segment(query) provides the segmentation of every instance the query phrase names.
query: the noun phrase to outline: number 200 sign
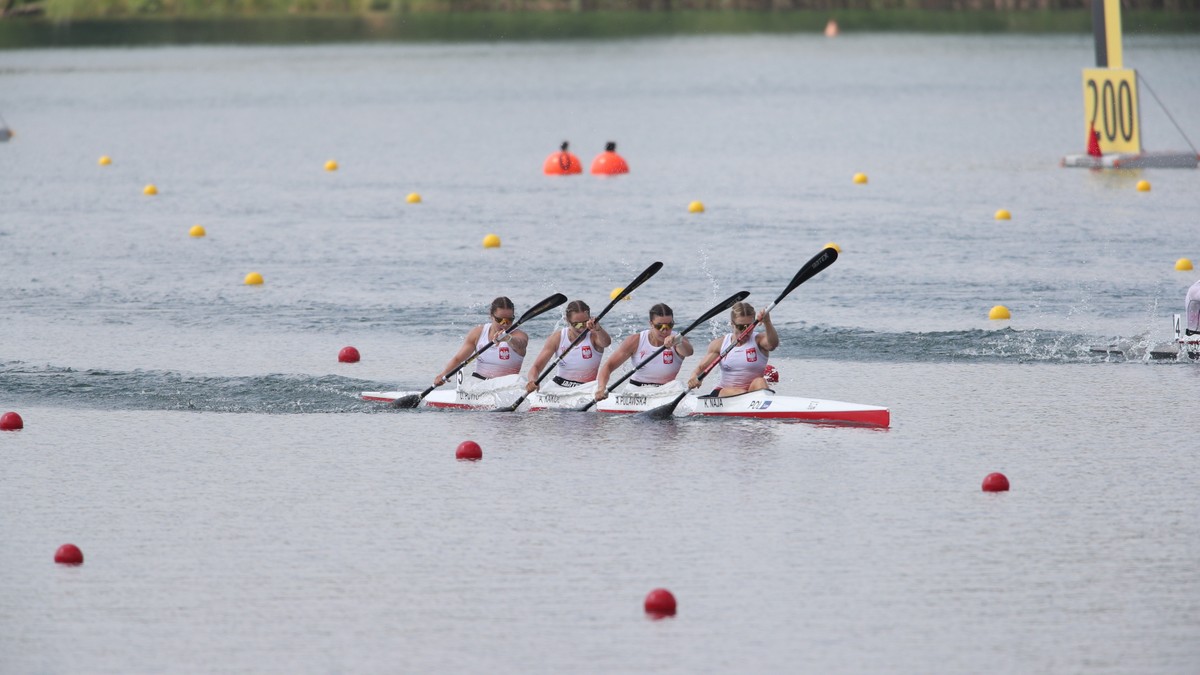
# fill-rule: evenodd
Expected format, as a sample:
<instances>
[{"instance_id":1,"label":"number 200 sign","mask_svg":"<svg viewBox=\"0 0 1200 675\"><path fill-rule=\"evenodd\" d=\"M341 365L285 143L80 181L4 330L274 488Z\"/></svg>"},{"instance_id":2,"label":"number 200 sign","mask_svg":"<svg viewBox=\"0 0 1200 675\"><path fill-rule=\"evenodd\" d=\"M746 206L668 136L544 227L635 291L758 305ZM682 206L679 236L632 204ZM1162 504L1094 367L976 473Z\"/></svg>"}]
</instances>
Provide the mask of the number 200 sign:
<instances>
[{"instance_id":1,"label":"number 200 sign","mask_svg":"<svg viewBox=\"0 0 1200 675\"><path fill-rule=\"evenodd\" d=\"M1121 152L1141 153L1139 123L1136 72L1132 69L1095 68L1083 70L1083 86L1086 129L1094 128L1100 135L1099 143L1103 153Z\"/></svg>"}]
</instances>

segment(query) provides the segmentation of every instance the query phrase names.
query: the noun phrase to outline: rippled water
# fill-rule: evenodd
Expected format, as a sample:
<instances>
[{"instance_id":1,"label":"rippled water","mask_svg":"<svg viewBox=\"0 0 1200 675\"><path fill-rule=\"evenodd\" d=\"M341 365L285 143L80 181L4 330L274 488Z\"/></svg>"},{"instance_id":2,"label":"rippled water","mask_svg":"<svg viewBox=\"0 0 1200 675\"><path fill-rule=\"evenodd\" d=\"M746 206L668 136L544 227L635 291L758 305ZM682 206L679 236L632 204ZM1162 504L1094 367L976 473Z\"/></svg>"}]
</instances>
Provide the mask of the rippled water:
<instances>
[{"instance_id":1,"label":"rippled water","mask_svg":"<svg viewBox=\"0 0 1200 675\"><path fill-rule=\"evenodd\" d=\"M1196 258L1196 171L1095 173L1057 168L1061 154L1082 151L1079 70L1093 58L1089 38L850 36L837 39L757 36L570 43L8 51L0 55L0 111L18 136L0 147L0 408L23 414L26 430L0 434L0 669L8 672L335 671L1190 672L1200 654L1200 505L1194 487L1200 367L1149 361L1196 274L1173 271L1177 257ZM395 412L358 400L360 390L423 388L497 294L511 295L520 310L557 290L598 307L654 259L665 268L605 321L616 335L639 329L648 305L667 301L684 322L743 287L761 307L829 240L844 249L837 263L779 304L781 392L890 406L894 427L886 431L751 421L605 419L592 415ZM1200 39L1130 38L1125 60L1141 70L1187 132L1200 135ZM619 179L542 177L540 162L565 138L586 163L612 139L633 170ZM1188 147L1144 90L1143 135L1148 149ZM676 619L645 621L640 600L654 586L671 587L681 602ZM52 550L72 540L88 558L80 569L52 565ZM454 463L453 446L468 437L484 445L483 463ZM997 469L1013 480L1009 494L981 494L978 482ZM1119 341L1132 345L1123 356L1096 356L1089 347ZM360 364L336 364L337 350L352 343L364 354ZM528 324L535 343L555 327L552 316ZM993 304L1011 307L1011 322L986 320ZM265 275L262 288L240 284L250 270ZM488 232L503 238L500 250L479 246ZM697 342L720 334L716 324L696 331Z\"/></svg>"}]
</instances>

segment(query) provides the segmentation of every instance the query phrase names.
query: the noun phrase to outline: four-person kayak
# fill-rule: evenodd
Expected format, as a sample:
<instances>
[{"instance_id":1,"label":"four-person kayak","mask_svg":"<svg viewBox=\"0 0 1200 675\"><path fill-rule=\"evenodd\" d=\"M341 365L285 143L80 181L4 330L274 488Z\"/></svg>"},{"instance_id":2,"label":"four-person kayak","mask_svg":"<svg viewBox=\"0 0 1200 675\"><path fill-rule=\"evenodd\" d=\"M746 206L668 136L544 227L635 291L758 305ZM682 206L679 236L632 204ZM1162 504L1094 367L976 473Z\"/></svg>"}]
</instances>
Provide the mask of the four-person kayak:
<instances>
[{"instance_id":1,"label":"four-person kayak","mask_svg":"<svg viewBox=\"0 0 1200 675\"><path fill-rule=\"evenodd\" d=\"M673 412L675 417L735 417L792 420L808 422L888 428L890 424L889 408L847 402L781 395L769 389L726 397L686 395ZM524 392L525 380L517 374L475 383L468 379L453 390L434 390L422 400L421 406L435 409L490 410L511 405ZM593 407L601 413L633 413L646 412L671 401L685 389L677 380L661 387L623 387ZM593 389L589 386L574 387L542 386L541 390L530 395L518 410L524 411L577 410L592 399ZM391 392L362 392L361 397L365 400L390 403L415 392L395 391Z\"/></svg>"}]
</instances>

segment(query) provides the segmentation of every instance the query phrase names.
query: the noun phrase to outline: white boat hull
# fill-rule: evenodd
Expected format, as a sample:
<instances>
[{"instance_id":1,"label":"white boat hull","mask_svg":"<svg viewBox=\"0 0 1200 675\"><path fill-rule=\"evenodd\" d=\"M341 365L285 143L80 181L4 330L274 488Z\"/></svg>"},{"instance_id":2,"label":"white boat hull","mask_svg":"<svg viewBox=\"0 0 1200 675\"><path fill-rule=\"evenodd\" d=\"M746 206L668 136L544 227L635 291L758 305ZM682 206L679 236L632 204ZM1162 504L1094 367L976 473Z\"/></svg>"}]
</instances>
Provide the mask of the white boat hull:
<instances>
[{"instance_id":1,"label":"white boat hull","mask_svg":"<svg viewBox=\"0 0 1200 675\"><path fill-rule=\"evenodd\" d=\"M732 417L799 420L808 422L855 425L888 428L890 424L890 410L883 407L837 401L781 395L767 389L729 397L685 396L673 413L677 417ZM598 403L597 410L603 413L636 413L648 411L673 400L681 391L677 389L672 393L661 395L633 390L623 390Z\"/></svg>"}]
</instances>

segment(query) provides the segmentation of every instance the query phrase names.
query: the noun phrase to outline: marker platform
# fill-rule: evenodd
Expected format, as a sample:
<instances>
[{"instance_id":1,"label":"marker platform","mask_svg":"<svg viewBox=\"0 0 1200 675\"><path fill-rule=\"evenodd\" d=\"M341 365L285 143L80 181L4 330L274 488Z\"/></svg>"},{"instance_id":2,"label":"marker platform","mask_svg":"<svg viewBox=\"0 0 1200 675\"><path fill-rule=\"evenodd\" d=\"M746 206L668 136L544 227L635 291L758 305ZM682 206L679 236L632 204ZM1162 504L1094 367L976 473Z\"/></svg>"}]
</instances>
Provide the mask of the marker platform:
<instances>
[{"instance_id":1,"label":"marker platform","mask_svg":"<svg viewBox=\"0 0 1200 675\"><path fill-rule=\"evenodd\" d=\"M1145 152L1136 154L1126 153L1114 153L1096 157L1085 154L1064 156L1059 164L1063 167L1102 169L1180 168L1197 168L1200 163L1200 156L1192 152L1174 151L1163 151L1161 152Z\"/></svg>"}]
</instances>

